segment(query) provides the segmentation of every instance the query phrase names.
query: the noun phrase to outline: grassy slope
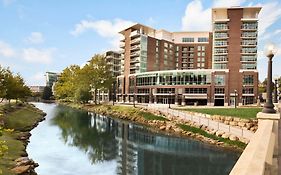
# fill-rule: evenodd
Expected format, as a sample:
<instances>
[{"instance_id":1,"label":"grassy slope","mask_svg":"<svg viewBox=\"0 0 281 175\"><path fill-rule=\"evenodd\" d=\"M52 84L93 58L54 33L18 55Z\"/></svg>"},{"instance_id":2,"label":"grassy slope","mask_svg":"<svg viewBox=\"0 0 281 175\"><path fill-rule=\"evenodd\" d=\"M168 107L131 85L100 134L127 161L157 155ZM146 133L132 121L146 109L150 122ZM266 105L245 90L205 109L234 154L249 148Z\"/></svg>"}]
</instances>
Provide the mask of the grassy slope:
<instances>
[{"instance_id":1,"label":"grassy slope","mask_svg":"<svg viewBox=\"0 0 281 175\"><path fill-rule=\"evenodd\" d=\"M18 136L20 132L30 130L35 122L37 120L43 117L42 116L38 111L37 112L34 108L28 107L23 107L15 111L10 113L4 118L5 120L5 128L15 129L15 131L11 132L6 132L8 131L3 132L3 136L0 137L0 140L5 140L8 147L9 148L7 153L0 160L0 167L5 175L14 175L8 169L12 168L14 165L14 160L17 158L21 157L21 154L23 154L25 149L23 142L16 139Z\"/></svg>"},{"instance_id":2,"label":"grassy slope","mask_svg":"<svg viewBox=\"0 0 281 175\"><path fill-rule=\"evenodd\" d=\"M242 118L247 119L255 118L257 113L260 112L261 112L262 108L227 108L198 108L194 109L184 109L184 110L193 112L206 113L204 114L216 115L229 116Z\"/></svg>"}]
</instances>

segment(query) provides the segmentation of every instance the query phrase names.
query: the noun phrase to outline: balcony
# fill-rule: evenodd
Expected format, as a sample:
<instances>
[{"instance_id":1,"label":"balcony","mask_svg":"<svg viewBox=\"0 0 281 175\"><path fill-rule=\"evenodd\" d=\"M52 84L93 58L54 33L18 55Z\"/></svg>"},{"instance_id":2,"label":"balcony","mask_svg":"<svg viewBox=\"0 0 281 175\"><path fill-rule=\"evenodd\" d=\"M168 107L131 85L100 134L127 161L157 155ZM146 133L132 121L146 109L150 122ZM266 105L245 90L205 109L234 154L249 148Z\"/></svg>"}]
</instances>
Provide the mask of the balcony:
<instances>
[{"instance_id":1,"label":"balcony","mask_svg":"<svg viewBox=\"0 0 281 175\"><path fill-rule=\"evenodd\" d=\"M138 30L134 30L136 31L131 32L130 36L131 38L135 38L140 36L140 32Z\"/></svg>"},{"instance_id":2,"label":"balcony","mask_svg":"<svg viewBox=\"0 0 281 175\"><path fill-rule=\"evenodd\" d=\"M140 58L139 57L135 57L137 58L130 59L130 63L139 63Z\"/></svg>"},{"instance_id":3,"label":"balcony","mask_svg":"<svg viewBox=\"0 0 281 175\"><path fill-rule=\"evenodd\" d=\"M130 65L130 70L138 70L139 68L139 66L132 65L131 67Z\"/></svg>"},{"instance_id":4,"label":"balcony","mask_svg":"<svg viewBox=\"0 0 281 175\"><path fill-rule=\"evenodd\" d=\"M136 46L132 46L130 50L133 51L140 50L140 46L138 45L134 45Z\"/></svg>"},{"instance_id":5,"label":"balcony","mask_svg":"<svg viewBox=\"0 0 281 175\"><path fill-rule=\"evenodd\" d=\"M139 51L137 52L132 52L130 55L131 59L132 57L136 57L140 56L140 52Z\"/></svg>"},{"instance_id":6,"label":"balcony","mask_svg":"<svg viewBox=\"0 0 281 175\"><path fill-rule=\"evenodd\" d=\"M136 38L136 39L131 40L130 44L132 45L137 44L141 43L140 42L140 38Z\"/></svg>"}]
</instances>

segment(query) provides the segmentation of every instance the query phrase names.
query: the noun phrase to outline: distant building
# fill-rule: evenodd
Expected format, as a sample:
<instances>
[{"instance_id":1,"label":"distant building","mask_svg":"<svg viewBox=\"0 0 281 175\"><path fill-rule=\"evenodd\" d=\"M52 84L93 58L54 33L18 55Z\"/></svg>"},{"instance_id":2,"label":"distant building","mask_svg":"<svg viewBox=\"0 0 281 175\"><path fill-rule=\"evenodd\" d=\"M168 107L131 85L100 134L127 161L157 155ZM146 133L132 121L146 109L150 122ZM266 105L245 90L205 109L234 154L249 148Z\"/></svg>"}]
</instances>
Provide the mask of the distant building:
<instances>
[{"instance_id":1,"label":"distant building","mask_svg":"<svg viewBox=\"0 0 281 175\"><path fill-rule=\"evenodd\" d=\"M43 93L45 86L29 86L29 87L31 91L31 92L36 93Z\"/></svg>"},{"instance_id":2,"label":"distant building","mask_svg":"<svg viewBox=\"0 0 281 175\"><path fill-rule=\"evenodd\" d=\"M110 65L110 69L113 74L114 77L116 77L122 74L123 72L122 65L123 61L121 59L121 53L116 51L108 51L104 53L105 58L108 65Z\"/></svg>"},{"instance_id":3,"label":"distant building","mask_svg":"<svg viewBox=\"0 0 281 175\"><path fill-rule=\"evenodd\" d=\"M46 86L51 87L51 89L55 81L56 82L58 79L59 74L58 73L50 72L46 72L45 77L46 75Z\"/></svg>"}]
</instances>

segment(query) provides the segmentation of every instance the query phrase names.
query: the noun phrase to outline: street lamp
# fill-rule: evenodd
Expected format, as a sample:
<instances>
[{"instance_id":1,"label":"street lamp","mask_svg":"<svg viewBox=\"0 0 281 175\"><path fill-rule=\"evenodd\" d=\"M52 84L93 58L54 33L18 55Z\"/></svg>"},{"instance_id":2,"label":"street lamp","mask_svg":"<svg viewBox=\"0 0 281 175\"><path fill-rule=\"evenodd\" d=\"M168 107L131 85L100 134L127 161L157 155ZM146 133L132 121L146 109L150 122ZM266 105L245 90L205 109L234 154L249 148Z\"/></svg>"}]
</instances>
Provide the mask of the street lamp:
<instances>
[{"instance_id":1,"label":"street lamp","mask_svg":"<svg viewBox=\"0 0 281 175\"><path fill-rule=\"evenodd\" d=\"M278 77L276 75L274 78L275 81L274 86L274 100L273 101L274 103L278 103L277 92L277 87L278 89L277 85L278 81Z\"/></svg>"},{"instance_id":2,"label":"street lamp","mask_svg":"<svg viewBox=\"0 0 281 175\"><path fill-rule=\"evenodd\" d=\"M171 95L171 91L169 91L169 97L168 101L169 107L170 108Z\"/></svg>"},{"instance_id":3,"label":"street lamp","mask_svg":"<svg viewBox=\"0 0 281 175\"><path fill-rule=\"evenodd\" d=\"M267 97L266 102L263 108L262 112L265 113L276 113L275 109L274 111L274 106L272 102L272 59L277 50L274 44L270 43L271 44L267 44L265 48L265 54L268 58L268 64L267 87Z\"/></svg>"},{"instance_id":4,"label":"street lamp","mask_svg":"<svg viewBox=\"0 0 281 175\"><path fill-rule=\"evenodd\" d=\"M235 109L237 106L237 96L236 98L237 94L237 90L235 88L234 92L235 96L234 102L235 100Z\"/></svg>"},{"instance_id":5,"label":"street lamp","mask_svg":"<svg viewBox=\"0 0 281 175\"><path fill-rule=\"evenodd\" d=\"M116 81L114 79L113 86L113 96L112 98L113 102L113 106L114 104L116 93Z\"/></svg>"}]
</instances>

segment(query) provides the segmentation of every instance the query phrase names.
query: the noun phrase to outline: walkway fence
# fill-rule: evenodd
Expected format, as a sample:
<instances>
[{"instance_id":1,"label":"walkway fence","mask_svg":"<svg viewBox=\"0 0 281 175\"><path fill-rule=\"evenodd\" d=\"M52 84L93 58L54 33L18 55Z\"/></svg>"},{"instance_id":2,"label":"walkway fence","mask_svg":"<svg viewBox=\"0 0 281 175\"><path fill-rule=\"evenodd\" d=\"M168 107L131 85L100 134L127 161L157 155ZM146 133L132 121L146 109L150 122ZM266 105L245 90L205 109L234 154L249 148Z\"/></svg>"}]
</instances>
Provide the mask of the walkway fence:
<instances>
[{"instance_id":1,"label":"walkway fence","mask_svg":"<svg viewBox=\"0 0 281 175\"><path fill-rule=\"evenodd\" d=\"M201 115L203 116L198 116L192 115L182 111L168 108L166 105L159 105L149 104L147 107L147 109L156 110L161 112L165 114L168 114L172 116L177 117L186 121L191 121L197 123L197 124L206 126L211 129L217 130L229 133L234 135L238 137L243 137L250 140L251 138L254 134L255 133L246 129L228 125L224 123L219 122L206 117L207 116Z\"/></svg>"}]
</instances>

